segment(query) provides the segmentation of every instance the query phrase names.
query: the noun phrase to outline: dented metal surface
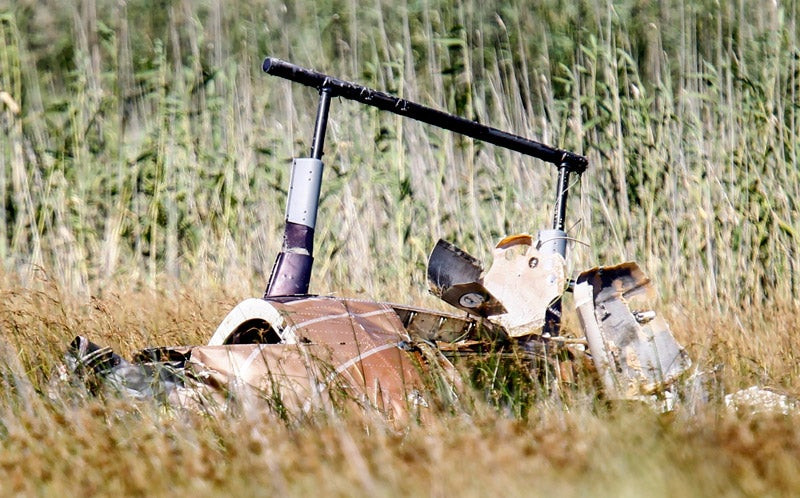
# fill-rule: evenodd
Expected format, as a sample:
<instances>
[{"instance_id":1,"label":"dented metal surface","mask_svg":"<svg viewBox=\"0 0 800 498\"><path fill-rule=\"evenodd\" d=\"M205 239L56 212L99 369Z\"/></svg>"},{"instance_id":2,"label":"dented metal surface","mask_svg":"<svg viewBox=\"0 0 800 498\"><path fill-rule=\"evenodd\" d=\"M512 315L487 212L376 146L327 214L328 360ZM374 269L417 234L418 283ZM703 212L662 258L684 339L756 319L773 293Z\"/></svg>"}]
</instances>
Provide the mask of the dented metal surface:
<instances>
[{"instance_id":1,"label":"dented metal surface","mask_svg":"<svg viewBox=\"0 0 800 498\"><path fill-rule=\"evenodd\" d=\"M505 308L482 284L480 278L483 269L478 260L449 242L440 239L429 256L427 274L431 292L449 304L468 313L484 317L505 313Z\"/></svg>"},{"instance_id":2,"label":"dented metal surface","mask_svg":"<svg viewBox=\"0 0 800 498\"><path fill-rule=\"evenodd\" d=\"M139 363L130 364L116 356L102 363L95 361L83 350L73 348L72 354L86 367L93 368L127 392L143 396L151 395L152 385L172 392L188 386L209 388L198 391L206 400L214 398L221 402L232 385L270 396L279 396L283 407L290 410L307 410L332 396L377 410L389 418L403 420L426 406L421 370L430 359L423 357L394 308L384 303L326 297L248 300L236 307L223 322L218 332L228 331L228 336L215 335L208 346L149 349L138 355ZM426 326L420 322L420 312L404 309L407 321L423 336L436 337L447 329L460 334L469 333L474 327L472 323L444 318ZM180 379L168 386L152 374L154 365L170 365L173 372L180 371ZM453 367L439 354L437 368L449 370ZM262 343L264 337L273 337L275 344ZM181 392L184 401L188 393Z\"/></svg>"},{"instance_id":3,"label":"dented metal surface","mask_svg":"<svg viewBox=\"0 0 800 498\"><path fill-rule=\"evenodd\" d=\"M592 269L580 274L574 284L568 280L566 260L568 243L565 221L570 174L582 174L588 165L587 158L275 59L265 59L264 71L318 89L320 96L310 155L293 161L282 248L275 261L264 298L243 300L224 318L206 345L152 348L141 351L130 362L80 336L70 345L66 367L95 391L110 390L141 398L154 398L178 405L212 410L251 395L266 400L283 411L300 413L348 404L378 411L393 422L424 418L430 407L430 373L437 373L437 386L451 394L459 389L461 379L446 356L481 355L498 343L517 349L513 353L546 365L561 383L573 383L573 366L590 358L607 398L640 399L666 390L691 366L685 352L676 342L664 321L652 310L633 303L646 295L650 283L635 263ZM403 305L308 294L313 262L314 230L322 180L322 158L329 108L336 95L431 124L553 163L558 170L552 228L540 230L537 239L525 234L506 237L495 246L489 268L453 244L440 240L430 254L427 271L431 292L460 311L457 315ZM562 300L573 287L576 308L584 337L560 337ZM547 389L551 379L542 378Z\"/></svg>"},{"instance_id":4,"label":"dented metal surface","mask_svg":"<svg viewBox=\"0 0 800 498\"><path fill-rule=\"evenodd\" d=\"M154 397L185 406L225 406L233 393L263 396L287 410L300 413L329 405L332 398L377 410L390 420L402 421L423 416L428 407L425 377L431 368L445 373L452 391L460 381L446 355L481 354L491 342L522 340L532 357L545 357L559 350L588 353L608 399L639 399L666 389L692 365L664 322L653 310L635 307L636 302L651 293L650 283L635 263L592 269L579 275L574 286L575 305L585 338L548 338L540 336L548 303L562 297L567 287L564 259L558 254L541 254L530 236L520 235L503 239L494 249L492 265L484 275L455 266L455 276L446 274L448 265L439 266L439 281L451 287L463 285L464 274L489 288L505 312L484 317L477 308L462 316L407 306L346 298L313 296L286 296L244 300L225 317L207 345L146 349L129 362L79 337L72 349L74 371L95 371L114 389L138 397ZM572 361L564 358L553 362L558 380L572 383ZM445 250L478 269L481 264L447 246Z\"/></svg>"},{"instance_id":5,"label":"dented metal surface","mask_svg":"<svg viewBox=\"0 0 800 498\"><path fill-rule=\"evenodd\" d=\"M450 243L440 240L428 260L428 278L432 293L442 298L445 302L474 315L485 317L511 337L521 337L540 333L548 306L564 293L567 281L565 260L560 254L551 252L545 253L538 250L532 237L526 233L503 238L494 249L492 265L484 274L482 265L473 257Z\"/></svg>"},{"instance_id":6,"label":"dented metal surface","mask_svg":"<svg viewBox=\"0 0 800 498\"><path fill-rule=\"evenodd\" d=\"M575 287L575 304L591 350L592 357L604 387L611 398L634 398L641 395L649 395L669 385L690 368L691 362L683 348L676 342L664 320L657 316L653 310L642 310L635 307L637 298L642 298L652 291L650 283L636 263L630 262L611 267L595 268L579 274Z\"/></svg>"},{"instance_id":7,"label":"dented metal surface","mask_svg":"<svg viewBox=\"0 0 800 498\"><path fill-rule=\"evenodd\" d=\"M537 249L531 236L527 235L517 235L500 240L493 253L493 262L483 279L484 285L503 305L508 312L489 318L492 322L502 326L511 337L520 337L538 333L544 324L548 305L564 293L567 281L565 259L558 253L542 253Z\"/></svg>"}]
</instances>

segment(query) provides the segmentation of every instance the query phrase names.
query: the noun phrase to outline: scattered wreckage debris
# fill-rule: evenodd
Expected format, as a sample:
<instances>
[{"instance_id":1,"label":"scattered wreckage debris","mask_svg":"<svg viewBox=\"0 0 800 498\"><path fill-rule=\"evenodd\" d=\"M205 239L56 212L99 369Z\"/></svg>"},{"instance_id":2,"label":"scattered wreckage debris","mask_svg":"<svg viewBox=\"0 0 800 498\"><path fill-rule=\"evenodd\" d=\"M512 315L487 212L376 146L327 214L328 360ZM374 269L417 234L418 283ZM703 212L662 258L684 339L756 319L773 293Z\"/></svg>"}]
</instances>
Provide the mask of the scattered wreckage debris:
<instances>
[{"instance_id":1,"label":"scattered wreckage debris","mask_svg":"<svg viewBox=\"0 0 800 498\"><path fill-rule=\"evenodd\" d=\"M180 405L198 405L213 409L225 408L232 385L236 386L236 395L264 395L289 411L307 410L336 398L376 408L391 418L404 419L428 404L422 393L427 391L420 370L428 360L406 331L417 325L419 313L406 308L401 310L414 315L404 324L395 310L388 304L329 297L285 297L267 300L251 299L242 302L229 313L207 345L151 348L139 352L132 362L127 362L106 348L101 348L80 336L73 342L68 355L73 370L102 380L105 388L136 397L154 397ZM453 318L454 322L428 321L437 329L470 326L467 322ZM443 358L438 358L439 366L449 372L453 367ZM438 331L429 329L427 334L435 336Z\"/></svg>"},{"instance_id":2,"label":"scattered wreckage debris","mask_svg":"<svg viewBox=\"0 0 800 498\"><path fill-rule=\"evenodd\" d=\"M436 390L448 397L457 396L460 379L451 360L464 355L482 355L497 341L516 345L531 358L549 360L555 351L564 353L566 360L555 365L556 378L571 383L570 359L590 357L605 398L647 400L661 395L690 369L691 361L655 311L631 306L650 291L650 282L635 263L589 269L572 280L566 275L567 235L564 229L570 175L582 175L588 164L584 157L276 59L265 59L263 71L318 89L320 97L310 156L293 160L282 248L276 259L264 297L244 300L227 315L206 345L150 348L139 352L131 362L78 336L67 353L67 368L94 390L111 390L139 397L160 399L172 404L205 407L223 406L236 395L254 394L273 401L287 412L301 412L330 404L333 393L342 393L346 403L376 409L393 421L424 417L435 401L430 394ZM449 242L439 240L429 257L427 274L432 293L467 315L450 314L393 304L308 294L313 255L313 240L323 172L322 156L329 109L333 97L349 99L547 161L557 168L558 176L553 228L540 230L536 237L525 234L506 237L496 245L488 271L476 259ZM560 336L563 297L571 291L585 337L572 338ZM431 386L431 372L435 372L438 385Z\"/></svg>"},{"instance_id":3,"label":"scattered wreckage debris","mask_svg":"<svg viewBox=\"0 0 800 498\"><path fill-rule=\"evenodd\" d=\"M649 281L635 263L625 263L618 266L592 269L578 275L574 289L575 306L592 354L593 361L608 398L633 399L663 391L687 372L691 364L687 354L675 340L664 320L651 310L631 309L632 302L652 291Z\"/></svg>"},{"instance_id":4,"label":"scattered wreckage debris","mask_svg":"<svg viewBox=\"0 0 800 498\"><path fill-rule=\"evenodd\" d=\"M787 394L780 393L768 388L762 388L758 386L752 386L724 396L724 402L726 407L739 413L743 413L751 415L765 413L788 415L800 411L800 400Z\"/></svg>"}]
</instances>

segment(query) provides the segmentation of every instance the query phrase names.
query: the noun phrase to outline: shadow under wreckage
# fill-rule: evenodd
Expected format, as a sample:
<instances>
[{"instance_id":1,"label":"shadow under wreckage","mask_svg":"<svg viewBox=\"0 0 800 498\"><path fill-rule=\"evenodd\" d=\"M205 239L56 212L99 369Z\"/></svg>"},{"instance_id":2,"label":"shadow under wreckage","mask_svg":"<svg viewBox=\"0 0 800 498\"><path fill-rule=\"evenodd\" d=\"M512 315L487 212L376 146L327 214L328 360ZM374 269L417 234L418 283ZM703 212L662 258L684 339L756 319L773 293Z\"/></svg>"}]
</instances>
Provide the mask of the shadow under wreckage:
<instances>
[{"instance_id":1,"label":"shadow under wreckage","mask_svg":"<svg viewBox=\"0 0 800 498\"><path fill-rule=\"evenodd\" d=\"M588 166L586 158L403 99L269 57L263 63L263 71L319 90L319 101L309 157L296 158L292 165L282 249L277 257L264 296L242 301L224 319L206 345L148 348L129 361L79 336L68 349L66 368L96 391L114 390L139 398L156 398L180 406L223 407L233 399L251 396L268 401L290 414L321 408L335 409L340 401L376 410L395 422L421 417L431 410L433 389L455 397L462 381L451 360L464 354L482 355L498 342L514 344L531 359L552 356L555 376L564 382L571 376L556 358L586 358L605 399L636 399L663 404L669 397L671 386L689 370L691 362L664 322L651 308L636 305L652 300L651 284L635 262L589 269L570 279L566 272L567 234L564 229L570 175L581 175ZM534 236L523 234L506 237L496 245L489 268L447 241L439 240L429 257L427 275L431 292L461 312L445 313L396 304L308 294L313 257L313 240L323 172L322 157L331 98L348 99L528 155L555 165L558 177L552 226ZM583 337L561 337L562 297L571 291Z\"/></svg>"}]
</instances>

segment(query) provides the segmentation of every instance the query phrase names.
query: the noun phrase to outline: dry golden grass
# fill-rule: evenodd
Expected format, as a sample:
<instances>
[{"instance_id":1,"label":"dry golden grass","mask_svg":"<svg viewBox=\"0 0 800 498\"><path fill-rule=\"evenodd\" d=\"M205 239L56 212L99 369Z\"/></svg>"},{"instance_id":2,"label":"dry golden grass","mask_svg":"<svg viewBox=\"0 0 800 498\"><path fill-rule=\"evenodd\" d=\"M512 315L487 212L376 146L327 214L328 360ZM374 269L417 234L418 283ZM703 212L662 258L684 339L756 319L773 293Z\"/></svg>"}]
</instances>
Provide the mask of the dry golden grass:
<instances>
[{"instance_id":1,"label":"dry golden grass","mask_svg":"<svg viewBox=\"0 0 800 498\"><path fill-rule=\"evenodd\" d=\"M720 394L757 383L799 395L798 356L798 219L800 136L797 5L785 2L591 1L497 2L459 1L359 3L329 0L196 2L0 0L0 260L9 277L0 279L0 494L143 494L336 495L798 495L798 416L731 414L719 404ZM69 341L80 333L125 355L144 346L205 342L226 311L264 284L280 240L289 158L306 152L316 104L315 92L262 76L257 62L266 55L277 56L588 155L592 166L572 191L569 233L590 245L573 250L570 271L636 258L662 291L664 312L701 370L713 373L710 404L683 406L667 417L633 406L609 408L594 402L591 391L564 393L564 405L544 396L530 406L510 393L465 393L462 408L399 432L375 419L354 414L285 421L262 410L212 418L127 400L86 398L80 391L63 388L48 396L52 370ZM326 174L312 292L336 291L437 307L424 293L424 264L431 244L442 235L484 260L500 236L544 227L550 220L554 171L534 161L336 101L326 143ZM483 396L517 405L496 410Z\"/></svg>"},{"instance_id":2,"label":"dry golden grass","mask_svg":"<svg viewBox=\"0 0 800 498\"><path fill-rule=\"evenodd\" d=\"M136 291L114 292L88 299L63 294L50 282L42 281L39 289L21 288L6 281L0 302L3 347L0 353L0 480L3 494L74 495L78 494L163 495L178 493L256 495L489 495L646 496L793 495L800 489L796 463L800 458L800 415L731 414L713 393L709 404L682 406L663 416L639 405L605 406L578 392L565 393L566 405L548 397L532 405L522 419L487 404L478 393L465 393L460 407L423 424L397 429L370 415L352 413L284 421L269 409L242 410L213 417L196 412L168 409L149 402L91 398L76 388L54 387L49 372L73 335L80 333L125 353L149 345L202 343L238 297L214 289L178 288L173 293ZM727 388L764 382L798 393L793 352L798 322L790 310L755 310L738 326L735 318L714 317L697 308L673 305L669 312L677 336L684 340L701 368L719 367L717 377Z\"/></svg>"}]
</instances>

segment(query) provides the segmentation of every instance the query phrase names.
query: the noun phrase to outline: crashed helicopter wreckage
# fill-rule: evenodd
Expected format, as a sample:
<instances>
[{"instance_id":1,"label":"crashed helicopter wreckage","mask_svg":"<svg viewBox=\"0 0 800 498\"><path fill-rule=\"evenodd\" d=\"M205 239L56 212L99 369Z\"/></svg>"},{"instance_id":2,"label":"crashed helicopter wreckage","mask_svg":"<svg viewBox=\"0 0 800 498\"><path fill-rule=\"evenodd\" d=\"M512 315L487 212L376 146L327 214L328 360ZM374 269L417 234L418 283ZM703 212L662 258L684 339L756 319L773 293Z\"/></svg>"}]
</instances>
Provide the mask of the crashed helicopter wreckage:
<instances>
[{"instance_id":1,"label":"crashed helicopter wreckage","mask_svg":"<svg viewBox=\"0 0 800 498\"><path fill-rule=\"evenodd\" d=\"M149 348L128 361L80 336L74 340L67 355L67 370L84 378L93 388L117 390L138 397L157 397L176 404L224 404L231 394L244 391L278 401L286 410L306 410L321 405L334 390L360 405L375 408L396 421L428 409L426 373L436 369L451 387L460 381L449 359L479 343L498 340L525 344L525 349L551 351L571 345L589 354L605 397L612 399L646 399L664 391L689 369L691 362L662 319L654 311L635 308L632 302L650 292L650 282L635 263L589 269L572 280L566 274L567 234L564 230L569 177L586 171L587 158L270 57L265 59L263 71L317 89L320 95L310 156L293 160L282 248L273 267L264 297L244 300L226 316L206 345ZM492 265L486 271L477 259L441 239L429 257L427 275L433 294L467 314L457 315L394 304L308 294L313 257L313 240L323 172L322 156L331 98L352 100L525 154L556 165L558 176L553 227L532 235L515 235L502 239L494 249ZM570 341L560 336L563 294L573 291L575 306L585 337Z\"/></svg>"}]
</instances>

